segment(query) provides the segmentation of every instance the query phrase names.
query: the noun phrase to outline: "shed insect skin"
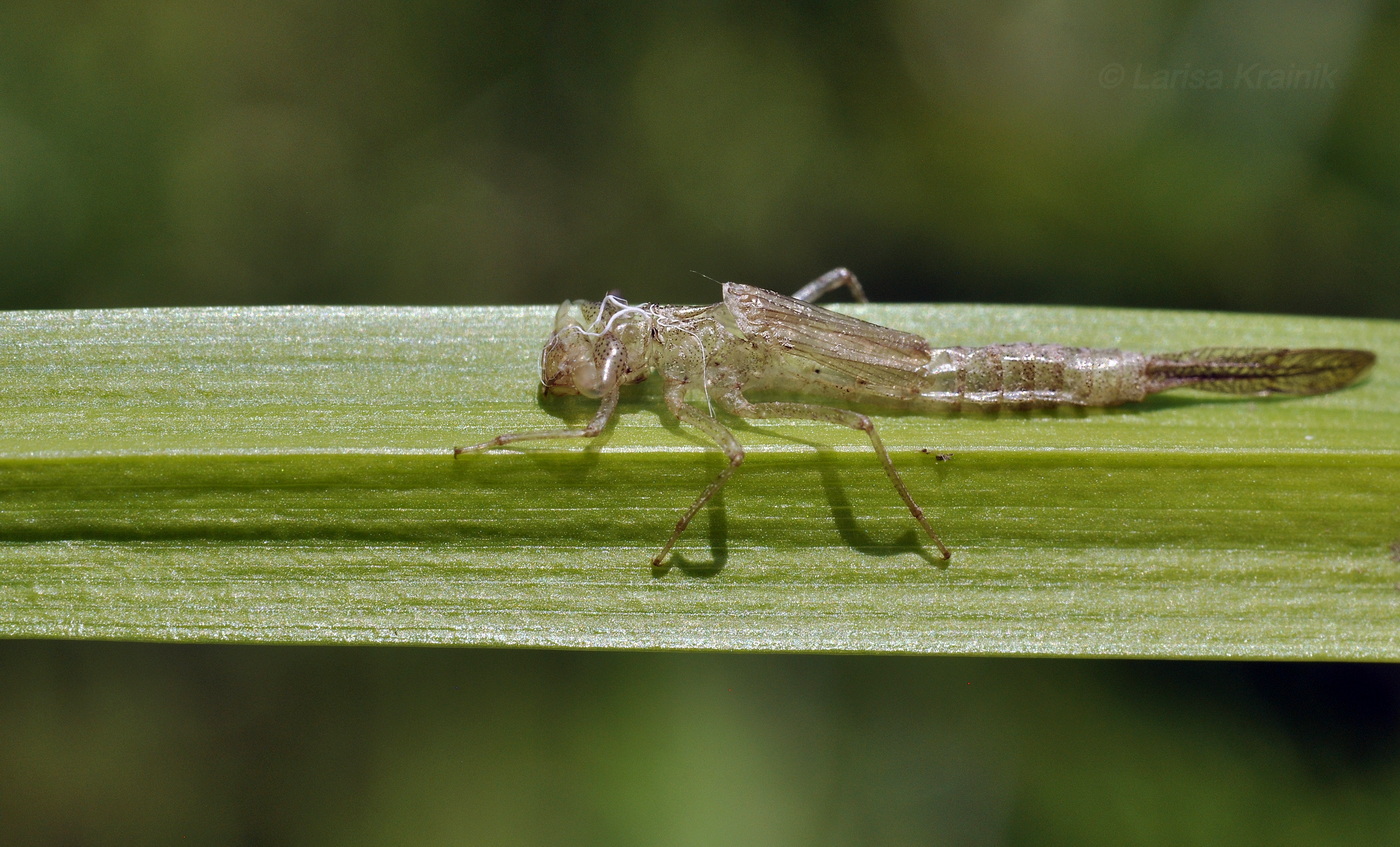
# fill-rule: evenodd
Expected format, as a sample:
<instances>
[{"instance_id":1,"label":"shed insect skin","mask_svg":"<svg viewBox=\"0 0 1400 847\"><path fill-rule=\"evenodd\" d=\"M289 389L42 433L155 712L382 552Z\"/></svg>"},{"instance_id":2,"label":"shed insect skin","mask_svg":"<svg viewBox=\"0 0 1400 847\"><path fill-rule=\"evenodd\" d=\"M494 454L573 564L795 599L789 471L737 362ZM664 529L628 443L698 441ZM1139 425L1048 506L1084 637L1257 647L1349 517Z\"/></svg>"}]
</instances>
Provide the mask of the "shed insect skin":
<instances>
[{"instance_id":1,"label":"shed insect skin","mask_svg":"<svg viewBox=\"0 0 1400 847\"><path fill-rule=\"evenodd\" d=\"M898 495L946 560L952 555L909 492L869 417L841 406L872 404L925 412L971 409L1027 409L1060 406L1109 406L1139 401L1151 394L1180 387L1238 395L1317 394L1337 390L1355 381L1374 364L1375 354L1363 350L1218 347L1160 354L1027 343L937 348L918 335L897 331L817 307L812 303L835 288L847 287L858 302L868 302L855 275L838 267L801 288L793 297L738 283L723 283L723 302L707 306L631 305L612 293L599 302L578 300L562 303L539 361L544 394L578 394L600 401L596 414L585 427L508 433L479 444L454 448L454 457L527 440L597 437L616 413L621 389L659 373L668 412L716 442L729 463L688 507L651 563L658 570L694 516L713 498L743 462L746 453L732 432L713 415L715 406L736 417L825 421L864 432ZM820 398L837 404L750 400L748 393ZM687 400L693 391L703 393L708 414Z\"/></svg>"}]
</instances>

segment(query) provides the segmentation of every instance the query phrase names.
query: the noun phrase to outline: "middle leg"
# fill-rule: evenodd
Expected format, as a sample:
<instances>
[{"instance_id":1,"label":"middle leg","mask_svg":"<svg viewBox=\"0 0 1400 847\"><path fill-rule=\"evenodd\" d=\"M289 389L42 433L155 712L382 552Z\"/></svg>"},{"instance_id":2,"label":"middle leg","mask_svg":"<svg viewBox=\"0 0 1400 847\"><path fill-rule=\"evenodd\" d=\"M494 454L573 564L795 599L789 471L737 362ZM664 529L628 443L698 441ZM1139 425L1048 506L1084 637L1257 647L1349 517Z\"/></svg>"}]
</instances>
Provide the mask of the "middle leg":
<instances>
[{"instance_id":1,"label":"middle leg","mask_svg":"<svg viewBox=\"0 0 1400 847\"><path fill-rule=\"evenodd\" d=\"M670 412L681 422L689 424L702 432L715 442L726 455L729 463L721 472L702 492L680 518L669 537L652 561L652 568L660 568L664 560L695 515L714 497L742 463L745 457L744 450L732 433L714 418L703 414L685 401L686 385L681 382L668 382L664 394L666 404Z\"/></svg>"}]
</instances>

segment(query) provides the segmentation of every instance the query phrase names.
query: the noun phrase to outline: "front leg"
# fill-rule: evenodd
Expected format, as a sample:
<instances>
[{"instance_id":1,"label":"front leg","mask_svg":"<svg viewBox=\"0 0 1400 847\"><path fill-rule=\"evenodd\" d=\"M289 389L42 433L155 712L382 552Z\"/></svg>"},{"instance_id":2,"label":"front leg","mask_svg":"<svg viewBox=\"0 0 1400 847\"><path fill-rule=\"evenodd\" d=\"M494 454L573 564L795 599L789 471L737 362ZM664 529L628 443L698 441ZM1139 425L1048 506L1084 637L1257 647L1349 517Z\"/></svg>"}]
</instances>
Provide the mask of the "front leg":
<instances>
[{"instance_id":1,"label":"front leg","mask_svg":"<svg viewBox=\"0 0 1400 847\"><path fill-rule=\"evenodd\" d=\"M606 352L599 368L598 388L600 404L594 417L587 426L581 429L556 429L502 434L488 441L465 447L454 447L454 459L463 453L491 449L520 441L568 438L592 438L600 434L615 414L620 396L620 377L623 367L624 348L615 338L604 336L607 343ZM565 373L564 377L573 377Z\"/></svg>"},{"instance_id":2,"label":"front leg","mask_svg":"<svg viewBox=\"0 0 1400 847\"><path fill-rule=\"evenodd\" d=\"M754 403L745 398L737 388L722 395L719 401L722 407L736 416L747 418L781 418L830 422L862 431L866 433L891 482L915 519L939 549L943 559L948 560L952 554L929 523L922 510L916 503L894 466L872 422L867 416L848 410L811 404L788 402L772 402Z\"/></svg>"},{"instance_id":3,"label":"front leg","mask_svg":"<svg viewBox=\"0 0 1400 847\"><path fill-rule=\"evenodd\" d=\"M592 438L600 434L614 415L617 407L620 393L615 385L610 392L603 395L598 409L594 417L587 426L581 429L555 429L501 434L485 442L470 446L458 446L453 449L454 458L464 453L491 449L522 441L570 438Z\"/></svg>"}]
</instances>

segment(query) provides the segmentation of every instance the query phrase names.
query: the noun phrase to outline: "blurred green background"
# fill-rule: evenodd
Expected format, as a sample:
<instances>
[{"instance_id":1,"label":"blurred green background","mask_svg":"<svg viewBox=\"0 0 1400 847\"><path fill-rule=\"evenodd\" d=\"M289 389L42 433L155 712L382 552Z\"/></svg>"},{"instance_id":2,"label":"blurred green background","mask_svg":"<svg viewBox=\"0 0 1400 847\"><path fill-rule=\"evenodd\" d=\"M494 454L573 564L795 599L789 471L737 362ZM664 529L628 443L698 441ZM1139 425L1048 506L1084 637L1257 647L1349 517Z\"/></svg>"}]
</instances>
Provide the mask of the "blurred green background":
<instances>
[{"instance_id":1,"label":"blurred green background","mask_svg":"<svg viewBox=\"0 0 1400 847\"><path fill-rule=\"evenodd\" d=\"M841 263L855 269L883 299L1058 302L1395 316L1400 313L1400 156L1400 24L1393 5L1361 2L1065 2L667 3L398 2L11 2L0 11L0 306L13 308L209 304L324 303L438 304L548 302L622 288L634 299L712 302L715 286L689 271L787 290Z\"/></svg>"},{"instance_id":2,"label":"blurred green background","mask_svg":"<svg viewBox=\"0 0 1400 847\"><path fill-rule=\"evenodd\" d=\"M1380 2L1013 2L593 3L270 0L52 3L12 0L0 7L0 309L296 303L472 304L554 302L620 288L633 300L710 302L716 286L692 271L788 291L834 265L854 268L876 300L1042 302L1400 317L1400 11ZM601 654L422 649L278 648L0 642L0 840L8 843L427 844L1005 844L1356 843L1400 835L1400 677L1395 667L915 658Z\"/></svg>"}]
</instances>

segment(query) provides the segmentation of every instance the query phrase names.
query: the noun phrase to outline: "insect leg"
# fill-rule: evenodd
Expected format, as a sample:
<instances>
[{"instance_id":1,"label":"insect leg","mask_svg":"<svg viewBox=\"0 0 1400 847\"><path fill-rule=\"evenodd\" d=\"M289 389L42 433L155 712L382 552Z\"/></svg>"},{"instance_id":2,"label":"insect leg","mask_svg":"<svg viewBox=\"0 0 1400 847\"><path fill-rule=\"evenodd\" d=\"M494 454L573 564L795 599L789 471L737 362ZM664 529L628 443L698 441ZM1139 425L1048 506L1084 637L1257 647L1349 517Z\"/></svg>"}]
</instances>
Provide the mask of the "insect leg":
<instances>
[{"instance_id":1,"label":"insect leg","mask_svg":"<svg viewBox=\"0 0 1400 847\"><path fill-rule=\"evenodd\" d=\"M465 447L454 447L454 458L464 453L491 449L520 441L583 437L589 438L598 436L615 414L620 395L617 361L622 355L622 348L618 345L613 345L601 369L603 375L598 410L588 425L580 429L555 429L502 434L485 442Z\"/></svg>"},{"instance_id":2,"label":"insect leg","mask_svg":"<svg viewBox=\"0 0 1400 847\"><path fill-rule=\"evenodd\" d=\"M619 391L615 388L610 392L603 395L598 411L586 427L579 429L555 429L502 434L487 441L475 445L454 447L454 457L463 453L487 450L521 441L582 437L587 438L596 437L605 427L615 412L619 396Z\"/></svg>"},{"instance_id":3,"label":"insect leg","mask_svg":"<svg viewBox=\"0 0 1400 847\"><path fill-rule=\"evenodd\" d=\"M838 267L826 273L801 288L793 295L793 299L809 302L814 302L826 294L842 286L849 287L852 296L857 302L868 303L869 301L855 275L845 267Z\"/></svg>"},{"instance_id":4,"label":"insect leg","mask_svg":"<svg viewBox=\"0 0 1400 847\"><path fill-rule=\"evenodd\" d=\"M731 413L743 418L781 418L830 422L862 431L866 433L891 482L915 519L935 544L946 561L952 554L929 523L922 510L914 500L894 466L872 422L867 416L847 410L811 404L788 402L774 402L752 403L735 390L720 397L720 404Z\"/></svg>"},{"instance_id":5,"label":"insect leg","mask_svg":"<svg viewBox=\"0 0 1400 847\"><path fill-rule=\"evenodd\" d=\"M745 457L744 450L732 433L715 419L702 413L684 401L686 389L685 383L668 381L664 394L667 407L678 420L691 425L702 432L718 445L728 458L728 465L703 491L680 518L670 536L652 561L652 568L659 567L687 526L703 506L713 498L742 463Z\"/></svg>"}]
</instances>

